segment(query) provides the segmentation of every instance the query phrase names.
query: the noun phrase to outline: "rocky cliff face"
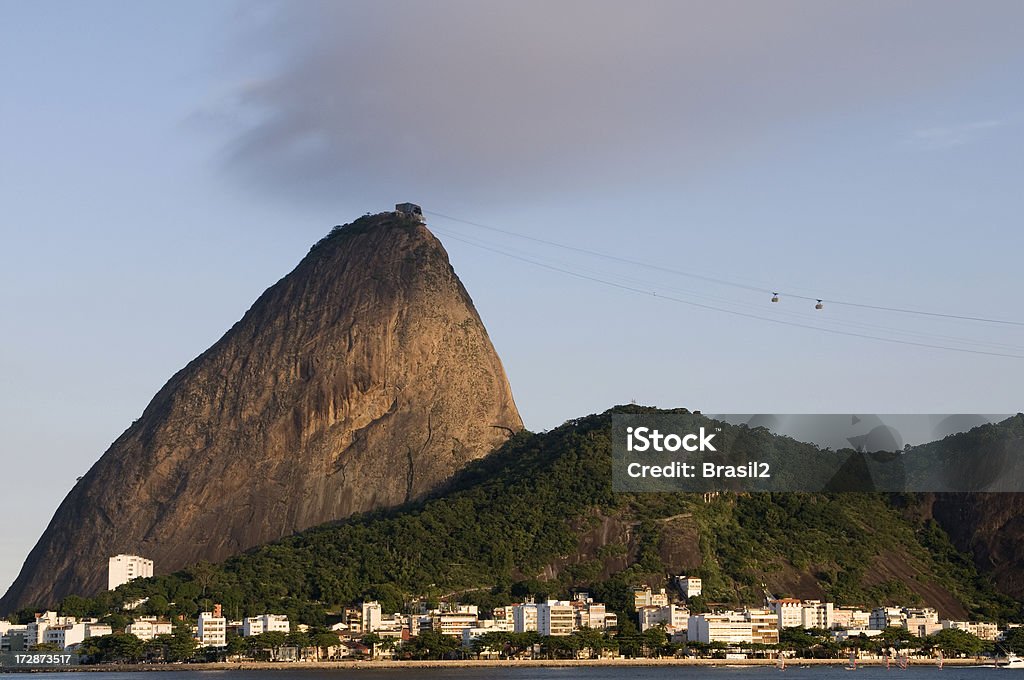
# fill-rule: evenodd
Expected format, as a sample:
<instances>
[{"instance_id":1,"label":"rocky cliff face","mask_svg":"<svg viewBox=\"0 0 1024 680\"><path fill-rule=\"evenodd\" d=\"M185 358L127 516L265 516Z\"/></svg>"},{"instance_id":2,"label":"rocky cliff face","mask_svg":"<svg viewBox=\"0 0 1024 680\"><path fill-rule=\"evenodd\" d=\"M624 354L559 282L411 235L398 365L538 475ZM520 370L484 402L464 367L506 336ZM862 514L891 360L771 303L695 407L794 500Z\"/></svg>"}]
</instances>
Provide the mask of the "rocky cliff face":
<instances>
[{"instance_id":1,"label":"rocky cliff face","mask_svg":"<svg viewBox=\"0 0 1024 680\"><path fill-rule=\"evenodd\" d=\"M64 500L9 591L0 602L0 612L33 605L52 605L69 593L89 594L105 587L107 557L122 552L154 558L158 573L173 571L199 560L218 561L248 548L353 513L399 504L426 495L470 460L483 456L522 425L500 362L469 297L451 267L443 247L425 227L408 218L386 213L359 219L319 242L291 273L267 290L223 338L169 380L136 421L122 434Z\"/></svg>"}]
</instances>

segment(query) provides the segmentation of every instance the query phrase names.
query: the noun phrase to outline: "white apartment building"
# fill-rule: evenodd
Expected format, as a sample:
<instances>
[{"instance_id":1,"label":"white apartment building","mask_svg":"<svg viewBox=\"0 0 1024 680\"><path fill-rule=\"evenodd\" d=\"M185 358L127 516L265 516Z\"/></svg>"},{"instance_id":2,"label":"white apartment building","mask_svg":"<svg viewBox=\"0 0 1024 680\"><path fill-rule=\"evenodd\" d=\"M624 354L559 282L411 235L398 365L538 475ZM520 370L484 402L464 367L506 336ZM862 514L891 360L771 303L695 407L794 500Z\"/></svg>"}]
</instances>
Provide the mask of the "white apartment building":
<instances>
[{"instance_id":1,"label":"white apartment building","mask_svg":"<svg viewBox=\"0 0 1024 680\"><path fill-rule=\"evenodd\" d=\"M904 608L903 613L904 619L903 626L913 634L919 637L925 637L933 634L943 629L938 620L938 615L936 610L932 608Z\"/></svg>"},{"instance_id":2,"label":"white apartment building","mask_svg":"<svg viewBox=\"0 0 1024 680\"><path fill-rule=\"evenodd\" d=\"M779 640L778 615L770 609L746 609L744 612L745 618L751 623L751 635L753 643L766 644L778 644Z\"/></svg>"},{"instance_id":3,"label":"white apartment building","mask_svg":"<svg viewBox=\"0 0 1024 680\"><path fill-rule=\"evenodd\" d=\"M998 628L996 624L984 622L975 622L944 620L940 623L943 629L957 629L970 633L983 640L994 641L998 638L999 634Z\"/></svg>"},{"instance_id":4,"label":"white apartment building","mask_svg":"<svg viewBox=\"0 0 1024 680\"><path fill-rule=\"evenodd\" d=\"M508 606L506 607L496 607L492 612L492 616L495 621L503 621L507 626L507 630L511 631L514 630L514 623L513 606Z\"/></svg>"},{"instance_id":5,"label":"white apartment building","mask_svg":"<svg viewBox=\"0 0 1024 680\"><path fill-rule=\"evenodd\" d=\"M668 596L665 589L661 588L659 592L655 593L649 586L642 588L635 588L633 592L634 600L634 609L638 610L642 607L655 606L665 606L669 605Z\"/></svg>"},{"instance_id":6,"label":"white apartment building","mask_svg":"<svg viewBox=\"0 0 1024 680\"><path fill-rule=\"evenodd\" d=\"M889 627L903 627L906 617L903 609L898 607L880 607L872 610L869 619L868 628L878 630L883 630Z\"/></svg>"},{"instance_id":7,"label":"white apartment building","mask_svg":"<svg viewBox=\"0 0 1024 680\"><path fill-rule=\"evenodd\" d=\"M461 638L463 630L467 628L477 628L479 623L477 614L450 612L446 612L434 615L432 624L434 630L443 634L457 636Z\"/></svg>"},{"instance_id":8,"label":"white apartment building","mask_svg":"<svg viewBox=\"0 0 1024 680\"><path fill-rule=\"evenodd\" d=\"M112 634L113 632L112 627L108 625L91 622L86 622L86 639L94 637L100 637Z\"/></svg>"},{"instance_id":9,"label":"white apartment building","mask_svg":"<svg viewBox=\"0 0 1024 680\"><path fill-rule=\"evenodd\" d=\"M589 628L595 630L605 630L607 627L607 619L608 615L605 604L589 601L576 607L576 629Z\"/></svg>"},{"instance_id":10,"label":"white apartment building","mask_svg":"<svg viewBox=\"0 0 1024 680\"><path fill-rule=\"evenodd\" d=\"M411 636L417 636L421 630L428 630L432 628L433 624L433 617L428 614L413 614L408 617L408 626Z\"/></svg>"},{"instance_id":11,"label":"white apartment building","mask_svg":"<svg viewBox=\"0 0 1024 680\"><path fill-rule=\"evenodd\" d=\"M514 632L518 633L538 630L538 616L537 605L531 602L521 604L513 605L513 614Z\"/></svg>"},{"instance_id":12,"label":"white apartment building","mask_svg":"<svg viewBox=\"0 0 1024 680\"><path fill-rule=\"evenodd\" d=\"M120 554L109 558L108 565L108 590L113 590L119 586L135 578L153 577L154 561L136 555Z\"/></svg>"},{"instance_id":13,"label":"white apartment building","mask_svg":"<svg viewBox=\"0 0 1024 680\"><path fill-rule=\"evenodd\" d=\"M208 647L221 647L226 645L226 619L222 616L218 616L210 612L202 612L199 616L196 637L199 641L201 646Z\"/></svg>"},{"instance_id":14,"label":"white apartment building","mask_svg":"<svg viewBox=\"0 0 1024 680\"><path fill-rule=\"evenodd\" d=\"M81 644L86 638L86 624L82 623L73 624L49 627L45 630L43 638L44 643L56 645L62 650L72 645Z\"/></svg>"},{"instance_id":15,"label":"white apartment building","mask_svg":"<svg viewBox=\"0 0 1024 680\"><path fill-rule=\"evenodd\" d=\"M639 627L642 632L659 625L664 625L666 632L670 635L687 630L689 619L689 610L685 607L671 604L663 607L645 607L638 610Z\"/></svg>"},{"instance_id":16,"label":"white apartment building","mask_svg":"<svg viewBox=\"0 0 1024 680\"><path fill-rule=\"evenodd\" d=\"M696 597L702 595L702 581L700 578L691 576L677 576L677 582L678 588L685 598Z\"/></svg>"},{"instance_id":17,"label":"white apartment building","mask_svg":"<svg viewBox=\"0 0 1024 680\"><path fill-rule=\"evenodd\" d=\"M832 602L822 602L815 600L807 600L802 602L801 616L802 614L802 627L809 629L813 628L826 629L832 628L834 621L834 607Z\"/></svg>"},{"instance_id":18,"label":"white apartment building","mask_svg":"<svg viewBox=\"0 0 1024 680\"><path fill-rule=\"evenodd\" d=\"M870 612L854 608L842 607L833 608L833 617L832 628L843 629L868 629L870 621Z\"/></svg>"},{"instance_id":19,"label":"white apartment building","mask_svg":"<svg viewBox=\"0 0 1024 680\"><path fill-rule=\"evenodd\" d=\"M242 635L246 637L258 635L267 632L279 632L290 633L290 623L286 615L270 614L263 614L258 616L245 618L242 623Z\"/></svg>"},{"instance_id":20,"label":"white apartment building","mask_svg":"<svg viewBox=\"0 0 1024 680\"><path fill-rule=\"evenodd\" d=\"M362 603L362 633L370 633L381 628L382 612L381 605L376 600Z\"/></svg>"},{"instance_id":21,"label":"white apartment building","mask_svg":"<svg viewBox=\"0 0 1024 680\"><path fill-rule=\"evenodd\" d=\"M782 598L773 600L768 603L770 609L776 616L776 626L778 630L803 626L803 610L801 600L794 598Z\"/></svg>"},{"instance_id":22,"label":"white apartment building","mask_svg":"<svg viewBox=\"0 0 1024 680\"><path fill-rule=\"evenodd\" d=\"M722 612L690 616L687 625L687 641L709 644L713 642L723 642L727 644L753 643L753 629L751 623L742 612Z\"/></svg>"},{"instance_id":23,"label":"white apartment building","mask_svg":"<svg viewBox=\"0 0 1024 680\"><path fill-rule=\"evenodd\" d=\"M159 621L148 619L139 619L132 622L126 629L126 633L133 635L144 641L152 640L159 635L168 635L173 633L173 624L169 621Z\"/></svg>"},{"instance_id":24,"label":"white apartment building","mask_svg":"<svg viewBox=\"0 0 1024 680\"><path fill-rule=\"evenodd\" d=\"M537 617L537 629L541 636L567 636L573 633L575 621L575 612L571 603L566 601L550 600L536 605Z\"/></svg>"}]
</instances>

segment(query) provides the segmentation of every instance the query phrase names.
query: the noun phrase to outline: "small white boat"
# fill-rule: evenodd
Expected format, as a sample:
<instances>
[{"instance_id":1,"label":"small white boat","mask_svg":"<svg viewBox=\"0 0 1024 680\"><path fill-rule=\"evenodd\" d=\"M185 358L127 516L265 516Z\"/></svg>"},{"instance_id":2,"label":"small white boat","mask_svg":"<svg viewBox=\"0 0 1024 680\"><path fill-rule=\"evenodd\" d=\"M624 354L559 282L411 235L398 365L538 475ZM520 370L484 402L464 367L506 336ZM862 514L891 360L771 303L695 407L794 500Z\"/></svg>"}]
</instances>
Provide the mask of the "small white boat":
<instances>
[{"instance_id":1,"label":"small white boat","mask_svg":"<svg viewBox=\"0 0 1024 680\"><path fill-rule=\"evenodd\" d=\"M1001 668L1014 669L1024 669L1024 658L1022 658L1013 653L1009 653L1003 661L997 661L997 666Z\"/></svg>"}]
</instances>

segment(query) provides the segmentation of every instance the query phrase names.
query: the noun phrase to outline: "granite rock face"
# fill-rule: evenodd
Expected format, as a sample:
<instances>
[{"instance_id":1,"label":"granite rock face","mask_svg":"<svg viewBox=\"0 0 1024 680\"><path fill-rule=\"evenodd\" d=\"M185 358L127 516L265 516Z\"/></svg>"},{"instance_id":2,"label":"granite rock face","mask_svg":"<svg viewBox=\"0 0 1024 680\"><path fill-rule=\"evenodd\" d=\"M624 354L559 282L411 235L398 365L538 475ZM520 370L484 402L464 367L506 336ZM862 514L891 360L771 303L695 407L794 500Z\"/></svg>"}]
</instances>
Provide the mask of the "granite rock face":
<instances>
[{"instance_id":1,"label":"granite rock face","mask_svg":"<svg viewBox=\"0 0 1024 680\"><path fill-rule=\"evenodd\" d=\"M136 421L114 443L66 497L0 605L4 613L26 606L54 605L67 594L91 594L105 588L107 557L120 553L138 554L155 560L157 574L173 571L200 560L218 561L253 546L362 511L401 504L428 495L468 461L484 456L522 426L505 373L471 300L453 270L441 243L416 220L387 212L357 220L320 241L291 273L267 290L218 342L171 378Z\"/></svg>"}]
</instances>

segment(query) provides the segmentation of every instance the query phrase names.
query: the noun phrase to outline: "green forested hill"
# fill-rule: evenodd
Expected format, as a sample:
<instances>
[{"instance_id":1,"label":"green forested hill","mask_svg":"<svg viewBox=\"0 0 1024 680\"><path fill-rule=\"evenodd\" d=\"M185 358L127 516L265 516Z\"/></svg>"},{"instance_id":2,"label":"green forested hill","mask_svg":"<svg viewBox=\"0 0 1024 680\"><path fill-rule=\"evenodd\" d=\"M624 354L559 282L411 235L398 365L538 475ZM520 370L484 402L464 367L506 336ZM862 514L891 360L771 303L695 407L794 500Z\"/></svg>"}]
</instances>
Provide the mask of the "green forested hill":
<instances>
[{"instance_id":1,"label":"green forested hill","mask_svg":"<svg viewBox=\"0 0 1024 680\"><path fill-rule=\"evenodd\" d=\"M458 593L462 600L495 606L530 593L560 595L575 587L589 589L621 612L629 608L628 587L641 582L665 586L668 574L690 573L705 578L704 603L755 604L762 600L764 587L776 595L827 598L840 604L927 603L945 616L1002 619L1017 617L1020 603L997 593L988 578L978 574L972 561L954 549L946 533L922 510L919 497L863 493L723 495L709 499L693 494L615 494L611 488L610 428L612 411L571 421L547 433L519 433L496 452L464 469L444 490L426 502L312 529L214 565L202 564L176 574L135 582L89 601L72 596L63 606L69 613L99 611L116 602L148 596L152 613L192 613L215 602L223 603L228 617L277 610L314 624L338 606L370 597L383 600L386 609L397 608L413 597L436 599ZM617 411L652 411L630 405Z\"/></svg>"}]
</instances>

